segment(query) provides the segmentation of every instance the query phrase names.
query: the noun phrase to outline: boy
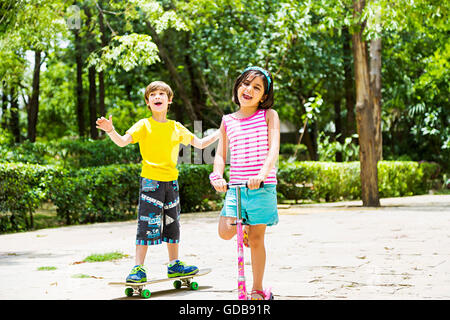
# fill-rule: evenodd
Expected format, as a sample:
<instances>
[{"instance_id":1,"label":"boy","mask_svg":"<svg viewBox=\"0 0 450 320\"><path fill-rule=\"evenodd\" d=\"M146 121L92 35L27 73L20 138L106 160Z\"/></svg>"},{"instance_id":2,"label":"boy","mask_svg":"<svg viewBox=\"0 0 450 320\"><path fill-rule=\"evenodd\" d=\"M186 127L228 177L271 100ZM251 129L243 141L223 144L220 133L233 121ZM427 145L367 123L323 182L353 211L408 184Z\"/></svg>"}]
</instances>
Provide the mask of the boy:
<instances>
[{"instance_id":1,"label":"boy","mask_svg":"<svg viewBox=\"0 0 450 320\"><path fill-rule=\"evenodd\" d=\"M218 139L220 133L218 129L213 135L200 139L195 136L179 122L167 119L168 106L172 103L173 93L169 85L161 81L154 81L147 86L144 96L147 105L152 114L151 118L141 119L135 124L121 137L114 129L111 114L108 120L103 117L97 119L97 128L105 131L114 143L121 147L138 142L142 159L142 168L140 180L140 188L135 266L125 281L136 283L147 281L146 273L143 267L148 245L155 245L166 241L169 255L168 277L196 274L199 269L195 266L188 266L178 260L178 245L180 233L179 225L180 209L176 164L178 160L179 144L190 144L197 148L203 149Z\"/></svg>"}]
</instances>

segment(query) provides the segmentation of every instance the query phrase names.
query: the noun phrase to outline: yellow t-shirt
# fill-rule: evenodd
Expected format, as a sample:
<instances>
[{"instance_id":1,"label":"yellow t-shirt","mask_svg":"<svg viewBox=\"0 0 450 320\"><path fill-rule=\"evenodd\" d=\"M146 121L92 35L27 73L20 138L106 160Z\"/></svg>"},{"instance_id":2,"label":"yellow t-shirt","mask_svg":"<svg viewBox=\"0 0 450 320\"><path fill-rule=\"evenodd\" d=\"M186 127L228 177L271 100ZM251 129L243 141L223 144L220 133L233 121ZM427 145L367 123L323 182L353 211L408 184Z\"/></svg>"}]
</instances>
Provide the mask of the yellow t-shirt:
<instances>
[{"instance_id":1,"label":"yellow t-shirt","mask_svg":"<svg viewBox=\"0 0 450 320\"><path fill-rule=\"evenodd\" d=\"M163 123L155 121L152 117L149 118L140 120L136 123L126 132L132 136L132 143L139 143L140 152L142 157L142 167L141 176L145 178L161 181L172 181L178 179L178 171L176 167L179 153L179 144L188 145L194 136L191 132L178 122L173 120L169 120Z\"/></svg>"}]
</instances>

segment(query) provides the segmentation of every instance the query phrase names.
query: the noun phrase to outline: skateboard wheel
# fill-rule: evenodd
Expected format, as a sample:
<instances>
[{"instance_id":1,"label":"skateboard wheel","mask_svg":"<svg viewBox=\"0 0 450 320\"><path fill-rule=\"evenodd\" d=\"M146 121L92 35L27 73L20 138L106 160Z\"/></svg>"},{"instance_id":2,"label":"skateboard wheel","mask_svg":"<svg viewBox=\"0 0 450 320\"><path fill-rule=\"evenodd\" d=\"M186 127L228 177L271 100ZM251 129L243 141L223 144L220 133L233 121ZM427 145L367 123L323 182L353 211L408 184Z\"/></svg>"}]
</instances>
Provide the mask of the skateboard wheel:
<instances>
[{"instance_id":1,"label":"skateboard wheel","mask_svg":"<svg viewBox=\"0 0 450 320\"><path fill-rule=\"evenodd\" d=\"M198 283L196 282L192 282L190 285L191 290L197 290L198 288Z\"/></svg>"},{"instance_id":2,"label":"skateboard wheel","mask_svg":"<svg viewBox=\"0 0 450 320\"><path fill-rule=\"evenodd\" d=\"M146 299L149 298L150 298L151 294L151 293L148 289L144 289L143 291L142 289L141 296Z\"/></svg>"},{"instance_id":3,"label":"skateboard wheel","mask_svg":"<svg viewBox=\"0 0 450 320\"><path fill-rule=\"evenodd\" d=\"M175 280L173 284L175 289L180 289L182 285L182 282L179 280Z\"/></svg>"},{"instance_id":4,"label":"skateboard wheel","mask_svg":"<svg viewBox=\"0 0 450 320\"><path fill-rule=\"evenodd\" d=\"M132 297L134 292L133 288L126 288L125 291L125 295L128 297Z\"/></svg>"}]
</instances>

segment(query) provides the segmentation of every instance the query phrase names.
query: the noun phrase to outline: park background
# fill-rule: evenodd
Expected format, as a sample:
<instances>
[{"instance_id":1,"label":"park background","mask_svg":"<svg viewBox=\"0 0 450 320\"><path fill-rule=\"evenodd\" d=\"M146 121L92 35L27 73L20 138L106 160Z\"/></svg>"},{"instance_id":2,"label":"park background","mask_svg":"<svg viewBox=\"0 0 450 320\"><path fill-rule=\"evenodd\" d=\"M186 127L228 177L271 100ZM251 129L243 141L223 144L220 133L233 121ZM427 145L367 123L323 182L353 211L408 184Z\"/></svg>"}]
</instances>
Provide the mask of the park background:
<instances>
[{"instance_id":1,"label":"park background","mask_svg":"<svg viewBox=\"0 0 450 320\"><path fill-rule=\"evenodd\" d=\"M279 203L303 203L363 199L363 205L378 206L380 197L395 197L433 192L448 193L450 153L449 56L448 23L449 3L444 1L406 0L395 1L375 0L246 1L242 0L218 1L207 0L189 1L20 1L4 0L0 8L0 233L13 232L53 226L134 219L136 212L140 155L136 145L121 149L95 128L97 117L112 114L116 131L122 134L139 119L150 116L143 99L144 88L153 80L163 80L171 85L176 95L168 115L200 135L208 129L219 127L222 115L237 110L231 100L231 90L235 79L246 66L257 65L269 69L274 77L275 106L282 122L278 193ZM219 209L224 198L210 187L208 176L213 166L203 162L200 151L193 148L181 150L184 162L179 164L182 212L199 212ZM203 130L194 130L199 120Z\"/></svg>"}]
</instances>

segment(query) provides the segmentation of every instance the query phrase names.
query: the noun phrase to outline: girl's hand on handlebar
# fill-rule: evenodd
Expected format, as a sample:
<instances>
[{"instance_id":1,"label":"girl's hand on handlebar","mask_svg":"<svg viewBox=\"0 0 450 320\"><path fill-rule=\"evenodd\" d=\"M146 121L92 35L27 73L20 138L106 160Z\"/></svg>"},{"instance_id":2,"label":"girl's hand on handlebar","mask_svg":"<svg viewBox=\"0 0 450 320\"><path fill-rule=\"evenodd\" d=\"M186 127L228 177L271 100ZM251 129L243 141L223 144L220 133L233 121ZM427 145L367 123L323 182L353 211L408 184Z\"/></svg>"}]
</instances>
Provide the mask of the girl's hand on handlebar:
<instances>
[{"instance_id":1,"label":"girl's hand on handlebar","mask_svg":"<svg viewBox=\"0 0 450 320\"><path fill-rule=\"evenodd\" d=\"M214 187L216 191L221 192L226 192L227 190L227 183L225 179L216 179L218 180L211 181L212 186Z\"/></svg>"},{"instance_id":2,"label":"girl's hand on handlebar","mask_svg":"<svg viewBox=\"0 0 450 320\"><path fill-rule=\"evenodd\" d=\"M249 189L256 189L260 188L261 182L265 181L263 177L258 175L258 176L253 177L249 178L247 185Z\"/></svg>"}]
</instances>

